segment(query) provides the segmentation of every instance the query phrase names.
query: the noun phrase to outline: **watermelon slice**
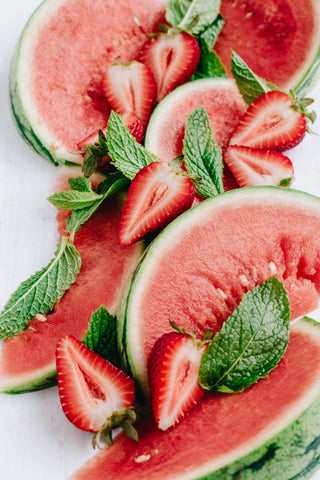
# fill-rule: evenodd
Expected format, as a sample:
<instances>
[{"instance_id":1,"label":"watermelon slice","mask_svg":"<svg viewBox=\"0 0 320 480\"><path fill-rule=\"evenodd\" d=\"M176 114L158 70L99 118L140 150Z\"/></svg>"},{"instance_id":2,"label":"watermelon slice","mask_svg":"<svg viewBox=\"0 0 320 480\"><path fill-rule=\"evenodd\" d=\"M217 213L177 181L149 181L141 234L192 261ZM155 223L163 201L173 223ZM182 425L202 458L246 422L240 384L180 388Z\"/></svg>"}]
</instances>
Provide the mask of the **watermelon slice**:
<instances>
[{"instance_id":1,"label":"watermelon slice","mask_svg":"<svg viewBox=\"0 0 320 480\"><path fill-rule=\"evenodd\" d=\"M167 0L45 0L31 16L21 36L12 65L10 85L11 105L17 126L24 139L41 155L55 163L68 161L81 162L81 156L74 153L78 148L78 142L105 125L110 108L102 94L101 83L103 72L117 56L121 62L137 59L142 45L148 38L147 34L155 31L157 23L163 22ZM228 68L231 47L243 57L253 70L275 83L287 88L297 86L299 93L309 90L319 70L319 47L320 43L319 10L318 0L296 1L291 0L243 1L223 0L222 13L226 18L226 23L217 45L217 50Z\"/></svg>"},{"instance_id":2,"label":"watermelon slice","mask_svg":"<svg viewBox=\"0 0 320 480\"><path fill-rule=\"evenodd\" d=\"M30 322L28 328L22 333L2 342L0 361L0 391L8 393L19 393L48 387L56 382L55 350L58 339L68 334L73 335L81 340L87 329L91 314L103 303L110 312L114 314L121 296L124 285L142 253L142 242L129 247L121 247L117 241L117 233L121 215L124 199L119 195L108 198L90 220L76 233L74 244L81 255L82 261L81 269L76 281L55 306L52 312L46 316L38 315ZM60 211L58 217L60 234L65 227L65 221L70 212ZM59 180L59 189L66 189L66 179Z\"/></svg>"},{"instance_id":3,"label":"watermelon slice","mask_svg":"<svg viewBox=\"0 0 320 480\"><path fill-rule=\"evenodd\" d=\"M151 480L190 480L194 479L227 480L287 480L308 478L317 469L320 458L320 325L312 320L304 319L296 323L291 330L289 347L277 368L266 377L242 393L207 395L185 419L175 427L161 433L152 419L143 420L137 427L139 432L139 444L122 434L111 448L107 447L91 459L72 476L71 480L96 480L104 478L104 472L108 472L108 479L122 479L145 478Z\"/></svg>"},{"instance_id":4,"label":"watermelon slice","mask_svg":"<svg viewBox=\"0 0 320 480\"><path fill-rule=\"evenodd\" d=\"M320 71L320 6L318 0L248 0L223 0L221 4L221 14L226 19L222 32L215 45L215 49L230 74L230 66L231 48L239 54L256 74L277 85L284 90L294 89L298 95L305 95L317 81Z\"/></svg>"},{"instance_id":5,"label":"watermelon slice","mask_svg":"<svg viewBox=\"0 0 320 480\"><path fill-rule=\"evenodd\" d=\"M126 303L120 313L123 343L131 370L147 397L148 393L147 372L147 358L156 339L164 333L170 331L169 318L180 326L191 325L200 333L208 329L219 330L226 319L238 305L244 293L274 274L281 280L288 291L292 319L311 311L318 307L318 293L320 289L320 198L301 192L274 187L249 187L228 192L203 202L191 209L171 223L151 244L135 273Z\"/></svg>"},{"instance_id":6,"label":"watermelon slice","mask_svg":"<svg viewBox=\"0 0 320 480\"><path fill-rule=\"evenodd\" d=\"M146 133L145 142L146 148L154 153L162 160L168 162L182 153L185 125L188 116L194 109L204 106L208 114L215 139L220 147L225 147L228 143L233 132L241 117L245 112L247 107L242 98L234 81L230 79L211 78L197 80L180 86L164 98L155 109L150 119Z\"/></svg>"}]
</instances>

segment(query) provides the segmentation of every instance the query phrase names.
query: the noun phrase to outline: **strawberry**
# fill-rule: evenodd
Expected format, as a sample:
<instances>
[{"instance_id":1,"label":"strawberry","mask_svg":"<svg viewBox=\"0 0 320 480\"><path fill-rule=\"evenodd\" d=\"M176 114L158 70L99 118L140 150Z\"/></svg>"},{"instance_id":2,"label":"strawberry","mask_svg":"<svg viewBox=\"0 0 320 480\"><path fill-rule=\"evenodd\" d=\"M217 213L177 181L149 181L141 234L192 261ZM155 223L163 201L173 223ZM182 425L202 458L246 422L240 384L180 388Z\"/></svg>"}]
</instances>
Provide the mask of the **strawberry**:
<instances>
[{"instance_id":1,"label":"strawberry","mask_svg":"<svg viewBox=\"0 0 320 480\"><path fill-rule=\"evenodd\" d=\"M154 36L147 41L142 48L140 55L141 62L148 66L153 73L157 86L157 92L156 101L159 102L171 91L178 86L189 81L196 68L200 58L200 48L196 39L187 33L183 32L171 32L164 34L159 34Z\"/></svg>"},{"instance_id":2,"label":"strawberry","mask_svg":"<svg viewBox=\"0 0 320 480\"><path fill-rule=\"evenodd\" d=\"M308 114L301 103L296 99L293 101L286 93L278 91L270 91L259 96L249 107L246 113L244 114L230 140L230 145L242 145L254 148L267 149L282 151L292 148L302 141L306 131L306 117L313 119L313 113Z\"/></svg>"},{"instance_id":3,"label":"strawberry","mask_svg":"<svg viewBox=\"0 0 320 480\"><path fill-rule=\"evenodd\" d=\"M224 152L224 160L240 187L265 185L288 186L293 178L293 165L289 158L279 152L271 150L261 150L243 146L231 145L226 148Z\"/></svg>"},{"instance_id":4,"label":"strawberry","mask_svg":"<svg viewBox=\"0 0 320 480\"><path fill-rule=\"evenodd\" d=\"M84 159L82 169L85 176L89 177L93 174L95 170L105 173L113 169L112 165L110 165L110 158L107 152L107 147L105 135L102 133L107 130L107 125L103 129L88 136L78 143L79 150L83 153ZM143 126L141 120L134 113L127 113L122 115L123 120L130 132L135 138L141 144L143 137Z\"/></svg>"},{"instance_id":5,"label":"strawberry","mask_svg":"<svg viewBox=\"0 0 320 480\"><path fill-rule=\"evenodd\" d=\"M103 75L102 84L102 89L104 94L112 109L120 114L133 113L140 118L144 128L146 127L150 116L153 103L156 92L156 85L151 70L145 65L136 61L128 63L115 63L110 66Z\"/></svg>"},{"instance_id":6,"label":"strawberry","mask_svg":"<svg viewBox=\"0 0 320 480\"><path fill-rule=\"evenodd\" d=\"M161 430L165 430L179 422L196 404L204 394L204 390L201 387L198 380L201 359L205 349L204 343L198 340L192 335L188 334L185 329L179 329L179 326L177 330L163 335L157 340L152 349L148 359L148 377L150 388L151 403L154 417L158 426Z\"/></svg>"},{"instance_id":7,"label":"strawberry","mask_svg":"<svg viewBox=\"0 0 320 480\"><path fill-rule=\"evenodd\" d=\"M92 443L95 447L102 435L108 443L112 443L111 431L113 427L121 425L127 432L128 420L134 419L135 415L132 409L135 397L135 386L133 380L109 362L89 349L73 336L65 336L58 341L56 351L56 359L58 386L62 408L68 420L81 430L97 432ZM134 427L130 423L129 432Z\"/></svg>"},{"instance_id":8,"label":"strawberry","mask_svg":"<svg viewBox=\"0 0 320 480\"><path fill-rule=\"evenodd\" d=\"M176 169L170 165L164 162L153 162L140 170L132 181L128 193L121 218L118 236L119 243L122 245L130 245L152 231L164 226L181 213L186 210L191 206L195 192L194 186L191 180L182 170Z\"/></svg>"}]
</instances>

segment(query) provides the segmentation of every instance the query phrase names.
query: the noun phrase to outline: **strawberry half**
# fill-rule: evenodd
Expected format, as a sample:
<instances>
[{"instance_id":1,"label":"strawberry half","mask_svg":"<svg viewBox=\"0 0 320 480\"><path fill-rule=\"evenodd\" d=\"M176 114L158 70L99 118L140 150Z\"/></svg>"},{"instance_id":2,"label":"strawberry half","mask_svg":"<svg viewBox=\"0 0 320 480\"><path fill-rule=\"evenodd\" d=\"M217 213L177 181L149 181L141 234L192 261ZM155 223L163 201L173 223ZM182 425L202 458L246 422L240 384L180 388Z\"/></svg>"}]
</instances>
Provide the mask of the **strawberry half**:
<instances>
[{"instance_id":1,"label":"strawberry half","mask_svg":"<svg viewBox=\"0 0 320 480\"><path fill-rule=\"evenodd\" d=\"M102 89L104 94L112 109L120 114L133 113L140 118L144 128L146 127L150 116L153 103L156 92L156 85L151 70L145 65L136 61L128 63L115 63L109 67L103 75L102 84Z\"/></svg>"},{"instance_id":2,"label":"strawberry half","mask_svg":"<svg viewBox=\"0 0 320 480\"><path fill-rule=\"evenodd\" d=\"M134 419L134 412L132 408L135 398L135 386L133 380L120 370L97 354L93 352L72 336L66 336L58 341L56 351L57 376L59 392L62 408L68 420L81 430L97 432L93 442L94 446L102 435L108 443L112 443L111 430L116 426L122 425L126 429L128 421Z\"/></svg>"},{"instance_id":3,"label":"strawberry half","mask_svg":"<svg viewBox=\"0 0 320 480\"><path fill-rule=\"evenodd\" d=\"M200 48L195 38L184 32L169 32L165 34L159 34L148 40L142 48L140 55L140 60L149 67L153 74L157 85L157 92L156 101L159 102L171 91L178 86L189 81L196 68L200 58Z\"/></svg>"},{"instance_id":4,"label":"strawberry half","mask_svg":"<svg viewBox=\"0 0 320 480\"><path fill-rule=\"evenodd\" d=\"M292 148L302 141L306 131L306 115L300 111L295 106L292 99L286 93L278 91L271 91L261 95L251 104L239 123L230 141L230 145L240 145L263 149L270 149L282 151Z\"/></svg>"},{"instance_id":5,"label":"strawberry half","mask_svg":"<svg viewBox=\"0 0 320 480\"><path fill-rule=\"evenodd\" d=\"M121 245L130 245L141 238L148 233L165 225L191 206L195 192L194 185L188 176L182 171L176 169L164 162L153 162L140 170L131 183L122 214L118 235L118 240Z\"/></svg>"},{"instance_id":6,"label":"strawberry half","mask_svg":"<svg viewBox=\"0 0 320 480\"><path fill-rule=\"evenodd\" d=\"M293 166L291 160L280 152L269 150L263 150L242 146L233 145L227 147L224 152L224 160L240 187L265 185L284 186L288 186L291 182L293 178Z\"/></svg>"},{"instance_id":7,"label":"strawberry half","mask_svg":"<svg viewBox=\"0 0 320 480\"><path fill-rule=\"evenodd\" d=\"M161 430L165 430L179 422L197 403L204 394L204 391L201 387L198 380L201 359L205 349L204 344L186 333L170 332L160 337L156 342L153 347L148 360L148 377L150 388L151 403L154 417L158 426Z\"/></svg>"}]
</instances>

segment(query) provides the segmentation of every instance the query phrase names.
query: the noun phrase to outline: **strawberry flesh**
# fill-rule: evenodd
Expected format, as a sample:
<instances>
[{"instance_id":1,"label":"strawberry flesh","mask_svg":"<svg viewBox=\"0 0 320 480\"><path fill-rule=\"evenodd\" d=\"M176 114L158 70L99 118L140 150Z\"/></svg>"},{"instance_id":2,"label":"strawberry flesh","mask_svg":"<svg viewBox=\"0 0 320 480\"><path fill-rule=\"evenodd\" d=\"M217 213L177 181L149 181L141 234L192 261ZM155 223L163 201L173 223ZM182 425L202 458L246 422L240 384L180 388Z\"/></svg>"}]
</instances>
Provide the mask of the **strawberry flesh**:
<instances>
[{"instance_id":1,"label":"strawberry flesh","mask_svg":"<svg viewBox=\"0 0 320 480\"><path fill-rule=\"evenodd\" d=\"M259 96L249 107L246 113L244 114L230 140L230 145L240 145L263 149L270 149L282 151L292 148L302 141L306 131L306 119L304 114L295 110L292 104L292 100L286 93L278 91L270 91Z\"/></svg>"},{"instance_id":2,"label":"strawberry flesh","mask_svg":"<svg viewBox=\"0 0 320 480\"><path fill-rule=\"evenodd\" d=\"M177 172L168 164L164 162L153 162L140 170L131 183L121 218L118 236L118 240L121 245L130 245L144 236L148 233L162 227L191 206L195 192L194 186L191 180L182 172Z\"/></svg>"},{"instance_id":3,"label":"strawberry flesh","mask_svg":"<svg viewBox=\"0 0 320 480\"><path fill-rule=\"evenodd\" d=\"M133 113L139 117L145 129L150 116L156 91L156 85L151 70L145 65L134 60L133 62L121 64L116 63L110 66L103 75L102 84L102 89L105 96L112 109L121 114L126 114Z\"/></svg>"},{"instance_id":4,"label":"strawberry flesh","mask_svg":"<svg viewBox=\"0 0 320 480\"><path fill-rule=\"evenodd\" d=\"M281 186L288 186L293 178L293 166L291 160L280 152L269 150L256 149L243 146L231 145L224 150L224 160L240 187L268 185Z\"/></svg>"},{"instance_id":5,"label":"strawberry flesh","mask_svg":"<svg viewBox=\"0 0 320 480\"><path fill-rule=\"evenodd\" d=\"M157 35L147 41L142 48L140 55L141 62L148 66L153 73L157 86L157 92L156 101L159 102L171 91L178 86L189 81L196 68L200 58L200 49L198 43L195 38L184 32L174 33L170 33Z\"/></svg>"},{"instance_id":6,"label":"strawberry flesh","mask_svg":"<svg viewBox=\"0 0 320 480\"><path fill-rule=\"evenodd\" d=\"M60 399L63 411L70 422L80 429L86 431L98 432L115 413L132 408L135 398L135 386L133 380L109 362L89 349L73 336L66 336L58 341L56 351L57 376Z\"/></svg>"},{"instance_id":7,"label":"strawberry flesh","mask_svg":"<svg viewBox=\"0 0 320 480\"><path fill-rule=\"evenodd\" d=\"M198 381L200 364L203 352L205 347L199 343L198 344L188 335L174 332L170 332L159 338L153 347L148 360L148 375L152 408L155 419L158 426L161 430L165 430L179 422L197 403L204 394L204 390L200 386Z\"/></svg>"}]
</instances>

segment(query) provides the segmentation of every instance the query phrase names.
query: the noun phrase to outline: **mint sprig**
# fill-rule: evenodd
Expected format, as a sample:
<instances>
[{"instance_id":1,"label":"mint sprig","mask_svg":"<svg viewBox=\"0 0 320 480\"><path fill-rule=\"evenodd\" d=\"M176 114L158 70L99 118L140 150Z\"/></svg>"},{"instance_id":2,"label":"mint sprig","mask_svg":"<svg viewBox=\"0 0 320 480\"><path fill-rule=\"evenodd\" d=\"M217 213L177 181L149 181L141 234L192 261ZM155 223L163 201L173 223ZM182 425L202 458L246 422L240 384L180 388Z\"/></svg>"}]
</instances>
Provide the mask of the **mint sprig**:
<instances>
[{"instance_id":1,"label":"mint sprig","mask_svg":"<svg viewBox=\"0 0 320 480\"><path fill-rule=\"evenodd\" d=\"M213 136L209 119L205 108L201 107L192 112L188 117L185 130L183 153L184 153L184 161L188 174L193 180L197 194L205 198L209 198L224 192L222 180L223 172L223 163L221 150L216 143Z\"/></svg>"},{"instance_id":2,"label":"mint sprig","mask_svg":"<svg viewBox=\"0 0 320 480\"><path fill-rule=\"evenodd\" d=\"M87 191L69 190L56 193L47 198L52 204L58 208L69 210L79 210L90 206L102 198L102 196L93 191Z\"/></svg>"},{"instance_id":3,"label":"mint sprig","mask_svg":"<svg viewBox=\"0 0 320 480\"><path fill-rule=\"evenodd\" d=\"M25 330L30 320L37 314L41 314L46 315L63 295L76 279L81 265L81 260L80 255L74 246L68 242L67 237L63 237L61 242L58 246L55 256L49 264L40 271L31 276L28 280L24 281L12 295L0 315L0 339L9 338Z\"/></svg>"},{"instance_id":4,"label":"mint sprig","mask_svg":"<svg viewBox=\"0 0 320 480\"><path fill-rule=\"evenodd\" d=\"M112 110L108 121L106 137L107 137L108 152L112 160L112 164L129 179L132 180L139 171L145 166L153 162L161 160L157 156L150 152L143 146L136 141L124 123L122 117Z\"/></svg>"},{"instance_id":5,"label":"mint sprig","mask_svg":"<svg viewBox=\"0 0 320 480\"><path fill-rule=\"evenodd\" d=\"M221 2L220 0L170 0L166 9L166 20L174 27L183 30L185 30L193 34L198 34L213 22L219 13Z\"/></svg>"},{"instance_id":6,"label":"mint sprig","mask_svg":"<svg viewBox=\"0 0 320 480\"><path fill-rule=\"evenodd\" d=\"M90 349L112 363L114 365L119 368L121 367L120 357L117 344L117 339L116 318L108 312L105 306L101 305L92 315L88 327L88 329L83 338L82 343Z\"/></svg>"},{"instance_id":7,"label":"mint sprig","mask_svg":"<svg viewBox=\"0 0 320 480\"><path fill-rule=\"evenodd\" d=\"M255 100L262 94L272 90L279 90L279 88L273 84L256 75L248 66L244 61L238 54L233 51L231 58L231 71L234 78L237 84L239 90L245 102L249 105Z\"/></svg>"},{"instance_id":8,"label":"mint sprig","mask_svg":"<svg viewBox=\"0 0 320 480\"><path fill-rule=\"evenodd\" d=\"M224 24L224 18L219 14L213 23L206 28L199 36L198 41L200 48L200 59L196 70L191 80L194 80L202 78L226 77L226 71L220 59L217 54L213 49L216 40Z\"/></svg>"},{"instance_id":9,"label":"mint sprig","mask_svg":"<svg viewBox=\"0 0 320 480\"><path fill-rule=\"evenodd\" d=\"M222 392L240 392L268 374L278 363L284 354L288 344L289 334L289 320L290 314L288 296L281 282L275 277L271 277L253 290L244 295L238 307L223 325L222 329L214 337L203 356L200 368L199 380L202 387L208 390L212 389Z\"/></svg>"}]
</instances>

